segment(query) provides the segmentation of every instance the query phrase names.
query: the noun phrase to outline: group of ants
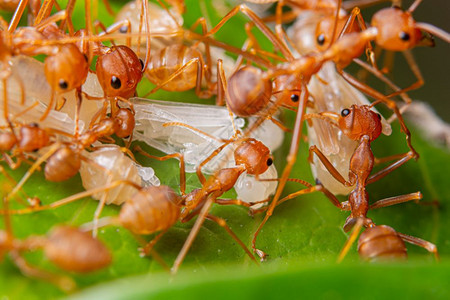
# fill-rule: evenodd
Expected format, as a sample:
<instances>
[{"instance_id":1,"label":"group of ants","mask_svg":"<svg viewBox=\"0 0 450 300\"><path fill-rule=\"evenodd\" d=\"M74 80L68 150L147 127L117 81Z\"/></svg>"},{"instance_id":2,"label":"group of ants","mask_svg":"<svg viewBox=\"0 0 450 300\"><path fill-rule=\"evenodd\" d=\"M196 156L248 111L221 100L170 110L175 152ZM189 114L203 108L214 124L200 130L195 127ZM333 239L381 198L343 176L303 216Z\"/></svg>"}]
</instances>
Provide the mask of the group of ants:
<instances>
[{"instance_id":1,"label":"group of ants","mask_svg":"<svg viewBox=\"0 0 450 300\"><path fill-rule=\"evenodd\" d=\"M91 18L91 1L85 1L86 28L76 31L70 19L76 0L70 0L65 9L52 0L0 1L0 8L14 12L10 23L1 18L0 44L1 78L3 85L3 112L4 124L0 133L0 147L4 163L13 169L24 163L32 166L18 184L3 197L4 230L0 231L0 254L8 254L24 275L49 280L64 290L71 290L76 286L71 278L53 274L30 265L22 256L23 252L42 249L49 261L69 272L90 272L108 266L112 259L110 252L96 237L99 218L107 194L101 197L91 230L58 224L45 236L31 236L22 240L14 237L10 219L12 214L32 213L61 206L84 197L126 185L136 189L134 196L125 200L117 217L108 219L107 225L122 226L135 235L157 234L139 249L143 255L150 255L166 266L152 249L161 237L175 224L197 218L170 271L176 273L205 220L212 220L225 229L257 264L256 255L265 260L267 254L256 247L258 235L278 204L307 193L322 192L338 209L351 212L344 225L345 232L353 230L339 256L341 261L362 230L358 244L359 255L364 259L405 259L407 255L404 241L422 247L438 256L437 247L430 242L398 232L389 226L375 224L367 215L369 210L422 199L420 192L379 200L370 204L366 186L384 177L410 160L419 157L411 142L411 136L395 97L400 96L406 107L411 101L406 92L422 86L423 79L412 59L407 60L419 81L406 88L397 87L378 69L373 45L388 51L408 51L416 46L431 44L432 35L450 43L450 34L431 25L417 22L411 16L422 0L415 0L407 10L401 9L396 3L375 13L370 24L366 24L358 6L381 2L377 0L359 0L342 2L338 0L248 0L254 4L274 3L275 11L271 16L260 17L245 4L237 5L210 30L202 17L189 30L181 28L168 33L150 31L149 9L147 1L134 1L138 9L134 15L139 21L139 28L131 28L131 20L122 20L107 28L96 20L94 28ZM136 95L137 84L145 77L157 86L152 90L185 91L194 89L199 98L216 97L216 104L226 106L231 115L242 117L258 116L257 121L243 131L236 130L232 138L221 140L222 145L200 164L196 172L202 187L187 193L183 156L180 152L158 157L148 154L138 147L132 149L157 160L180 159L180 195L166 185L145 187L123 178L46 205L31 196L23 209L10 209L10 204L30 176L45 161L44 173L46 180L56 182L67 180L79 172L82 161L92 163L82 152L95 150L94 142L111 142L111 137L128 140L130 146L135 124L135 112L130 98ZM76 95L74 132L68 133L56 128L47 128L37 123L18 122L23 111L14 115L9 112L10 103L21 99L8 99L7 81L11 75L9 60L20 55L32 57L44 55L45 77L54 93L39 121L44 121L51 111L61 109L65 104L58 96L72 90ZM316 145L309 148L310 162L316 156L332 176L345 187L353 187L346 202L342 202L318 180L314 185L300 179L289 178L296 159L305 121L317 120L328 122L357 144L348 163L348 176L341 174ZM249 203L236 199L221 199L222 194L232 189L239 177L245 172L258 178L274 162L270 151L262 142L250 137L250 133L267 120L275 120L275 115L284 108L296 112L293 129L277 124L292 133L291 147L281 177L272 179L278 183L275 196L256 203ZM321 111L307 114L307 109L314 108L314 97L309 94L308 84L326 62L333 62L337 71L346 81L371 98L373 103L365 105L355 104L339 112ZM228 226L225 220L209 213L213 203L221 205L244 205L254 213L263 211L266 215L252 238L252 252ZM376 160L370 146L382 133L382 116L372 109L381 103L393 112L392 120L400 123L409 152ZM315 37L318 51L297 55L293 52L292 42L282 27L306 10L319 14L321 19ZM226 22L241 13L249 19L245 31L249 37L241 49L215 39L214 35ZM343 70L356 60L393 89L391 94L385 95ZM207 178L200 169L230 144L235 145L234 152L235 167L221 168ZM214 63L209 52L212 46L221 48L237 56L236 67L231 75L226 75L220 58ZM78 125L80 108L85 101L102 101L103 105L83 131ZM95 72L104 96L94 97L84 93L82 86L90 72ZM151 38L182 35L181 40L163 49L155 49L150 46ZM183 14L186 8L183 0L159 2L161 9L172 14ZM273 44L274 52L263 50L251 32L255 26ZM307 188L281 198L283 190L288 180L303 184ZM372 175L375 163L393 161L386 167ZM145 43L145 52L133 47L131 40ZM25 15L29 26L17 26ZM90 70L91 61L97 56L95 71ZM13 180L2 166L5 180ZM133 158L132 151L123 146L123 151ZM357 59L365 54L369 63ZM169 126L189 126L185 124L165 124ZM115 45L119 41L126 41L126 45ZM34 109L24 105L24 111ZM28 91L23 84L23 94ZM189 128L202 134L199 129ZM108 2L103 0L111 12Z\"/></svg>"}]
</instances>

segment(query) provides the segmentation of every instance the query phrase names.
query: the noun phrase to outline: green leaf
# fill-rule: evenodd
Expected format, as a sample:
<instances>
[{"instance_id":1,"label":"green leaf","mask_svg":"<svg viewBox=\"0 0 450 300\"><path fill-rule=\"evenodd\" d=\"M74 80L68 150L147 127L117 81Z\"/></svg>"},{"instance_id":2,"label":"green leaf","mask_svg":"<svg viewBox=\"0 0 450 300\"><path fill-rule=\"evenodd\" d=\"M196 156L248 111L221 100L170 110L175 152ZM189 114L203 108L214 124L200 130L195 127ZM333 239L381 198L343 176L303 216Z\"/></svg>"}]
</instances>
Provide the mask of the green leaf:
<instances>
[{"instance_id":1,"label":"green leaf","mask_svg":"<svg viewBox=\"0 0 450 300\"><path fill-rule=\"evenodd\" d=\"M285 298L289 297L352 298L379 298L388 292L391 297L425 298L449 298L450 236L448 200L450 196L450 187L446 173L450 168L450 156L447 150L435 148L413 131L413 144L422 156L417 162L412 161L368 188L372 201L421 190L424 196L421 204L408 203L372 211L369 216L378 224L386 224L401 232L425 239L437 245L441 255L441 263L436 263L433 257L422 248L408 245L410 260L407 264L361 264L354 245L342 265L334 263L347 237L341 228L348 213L339 211L321 194L310 194L292 200L278 207L261 232L257 245L269 254L268 261L256 266L233 239L218 225L206 221L187 256L178 275L173 278L153 259L140 257L137 249L140 245L129 232L119 227L108 227L101 230L98 237L113 251L114 261L109 268L92 274L82 275L68 274L74 277L80 289L73 299L83 298L128 299L171 298L196 299L207 295L218 299L232 298ZM55 224L64 223L78 225L91 221L98 202L89 199L84 199L57 209L12 217L14 233L19 239L34 234L45 234ZM0 269L0 294L13 299L55 298L65 295L52 284L23 276L6 255ZM25 185L24 192L39 197L43 203L50 203L83 190L79 176L66 182L52 183L45 181L42 172L36 172ZM225 219L234 232L248 245L263 216L249 217L245 208L214 206L212 213ZM193 222L177 224L160 240L155 249L170 266L185 241ZM156 162L137 154L137 158L143 165L153 167L163 183L179 191L179 167L176 161ZM380 138L373 144L377 158L407 151L404 136L395 125L393 136ZM233 35L233 44L239 46L246 37L243 28L246 18L239 16L230 22L217 37L224 40ZM307 161L308 147L302 142L297 161L291 176L314 182ZM56 268L39 252L25 254L28 261L39 268L60 274L65 273ZM153 98L202 102L192 91L184 93L171 93L160 91ZM275 153L275 162L279 171L284 167L291 137L287 133L283 147ZM192 24L198 17L200 10L199 1L189 0L187 4L186 25ZM74 16L75 26L82 27L84 22L82 1L78 1ZM29 167L24 164L20 169L8 172L18 181ZM212 24L217 24L221 15L207 4ZM200 186L194 175L188 175L188 190ZM100 5L100 19L110 25L112 20ZM107 206L102 215L117 215L118 207ZM289 182L284 194L295 192L302 187ZM292 128L294 114L287 111L283 117ZM5 194L11 188L9 182L2 177L2 190ZM113 4L116 12L123 3L116 0ZM147 91L150 87L144 82L139 92ZM162 154L143 146L146 150L157 155ZM258 35L265 47L270 44ZM430 204L438 200L439 206Z\"/></svg>"}]
</instances>

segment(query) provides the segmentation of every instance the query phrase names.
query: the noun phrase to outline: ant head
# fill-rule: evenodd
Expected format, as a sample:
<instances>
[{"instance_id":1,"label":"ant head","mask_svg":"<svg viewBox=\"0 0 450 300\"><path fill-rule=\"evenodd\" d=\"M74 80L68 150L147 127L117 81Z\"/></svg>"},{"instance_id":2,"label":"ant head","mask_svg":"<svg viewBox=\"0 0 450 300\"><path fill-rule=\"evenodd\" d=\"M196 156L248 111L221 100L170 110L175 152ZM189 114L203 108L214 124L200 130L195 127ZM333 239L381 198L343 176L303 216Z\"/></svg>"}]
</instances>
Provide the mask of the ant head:
<instances>
[{"instance_id":1,"label":"ant head","mask_svg":"<svg viewBox=\"0 0 450 300\"><path fill-rule=\"evenodd\" d=\"M114 118L118 124L118 127L115 133L119 138L126 138L130 136L133 132L135 125L135 119L134 114L130 109L126 108L121 108L115 113Z\"/></svg>"},{"instance_id":2,"label":"ant head","mask_svg":"<svg viewBox=\"0 0 450 300\"><path fill-rule=\"evenodd\" d=\"M379 11L373 16L371 24L372 26L377 28L376 43L385 49L393 51L403 51L411 48L417 45L420 41L422 37L421 31L415 26L415 22L410 13L404 11L397 7L392 7L390 8L386 8Z\"/></svg>"},{"instance_id":3,"label":"ant head","mask_svg":"<svg viewBox=\"0 0 450 300\"><path fill-rule=\"evenodd\" d=\"M51 87L59 93L64 93L79 87L83 84L87 77L89 67L85 54L84 56L74 44L67 44L61 46L56 54L48 56L45 60L45 75Z\"/></svg>"},{"instance_id":4,"label":"ant head","mask_svg":"<svg viewBox=\"0 0 450 300\"><path fill-rule=\"evenodd\" d=\"M346 136L353 140L358 140L365 136L369 136L370 141L374 140L382 133L381 115L378 114L370 110L370 106L364 105L358 106L353 104L350 109L343 109L339 118L338 123L339 126Z\"/></svg>"},{"instance_id":5,"label":"ant head","mask_svg":"<svg viewBox=\"0 0 450 300\"><path fill-rule=\"evenodd\" d=\"M273 164L273 160L271 156L270 151L263 143L252 138L247 138L241 142L234 152L234 156L236 165L244 165L248 174L255 175L259 175L263 173Z\"/></svg>"},{"instance_id":6,"label":"ant head","mask_svg":"<svg viewBox=\"0 0 450 300\"><path fill-rule=\"evenodd\" d=\"M96 67L98 79L106 97L114 97L119 96L125 98L131 98L135 93L137 85L140 81L143 75L142 71L143 67L143 63L131 49L125 46L113 46L108 53L98 57Z\"/></svg>"},{"instance_id":7,"label":"ant head","mask_svg":"<svg viewBox=\"0 0 450 300\"><path fill-rule=\"evenodd\" d=\"M323 51L327 49L332 39L333 30L335 25L335 15L331 15L328 17L323 17L318 23L316 27L316 43L318 51ZM337 23L337 27L336 27L334 36L333 41L337 40L347 20L347 16L343 17L340 17ZM360 31L358 26L356 22L353 22L352 27L347 29L346 33L356 32Z\"/></svg>"},{"instance_id":8,"label":"ant head","mask_svg":"<svg viewBox=\"0 0 450 300\"><path fill-rule=\"evenodd\" d=\"M302 83L302 79L300 76L296 76L287 74L275 77L273 83L273 95L277 100L275 101L281 105L285 105L289 107L297 107L300 99L301 87Z\"/></svg>"}]
</instances>

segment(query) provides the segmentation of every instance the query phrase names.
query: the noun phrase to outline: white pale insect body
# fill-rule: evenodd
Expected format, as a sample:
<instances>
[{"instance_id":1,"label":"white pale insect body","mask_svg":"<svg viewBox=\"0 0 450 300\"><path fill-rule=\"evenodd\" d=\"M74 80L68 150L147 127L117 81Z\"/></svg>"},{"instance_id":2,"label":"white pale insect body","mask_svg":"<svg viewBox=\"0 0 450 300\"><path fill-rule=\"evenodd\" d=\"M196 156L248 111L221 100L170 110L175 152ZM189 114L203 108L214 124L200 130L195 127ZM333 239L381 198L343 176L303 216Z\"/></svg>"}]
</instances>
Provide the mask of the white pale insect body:
<instances>
[{"instance_id":1,"label":"white pale insect body","mask_svg":"<svg viewBox=\"0 0 450 300\"><path fill-rule=\"evenodd\" d=\"M153 100L138 98L132 98L136 114L136 125L133 137L167 154L179 152L184 154L188 172L195 172L199 164L203 161L216 149L224 143L216 139L229 139L233 137L234 133L228 110L224 107ZM240 199L250 202L263 200L276 191L276 182L257 182L253 176L245 175L247 184L243 184L241 179L236 190ZM281 145L284 134L282 130L270 121L266 121L258 129L253 132L251 137L261 141L272 151L276 149ZM210 174L221 168L235 166L233 155L235 145L231 144L202 168L203 172ZM187 127L179 126L169 126L165 127L162 125L169 122L179 122L200 130L212 136L207 136ZM234 116L234 121L237 129L243 129L246 120ZM276 178L276 170L273 166L265 174L263 178ZM249 189L252 181L254 187ZM255 121L250 119L249 123ZM258 195L262 195L260 199Z\"/></svg>"},{"instance_id":2,"label":"white pale insect body","mask_svg":"<svg viewBox=\"0 0 450 300\"><path fill-rule=\"evenodd\" d=\"M111 145L111 146L99 148L98 150L91 152L84 152L85 156L110 172L109 173L95 165L83 161L80 169L80 173L83 187L87 190L105 185L116 180L128 180L142 186L159 185L161 181L156 177L153 168L143 167L135 163L117 146ZM92 195L93 198L99 201L103 193L107 193L106 203L119 205L131 198L136 192L136 188L124 184L105 192Z\"/></svg>"}]
</instances>

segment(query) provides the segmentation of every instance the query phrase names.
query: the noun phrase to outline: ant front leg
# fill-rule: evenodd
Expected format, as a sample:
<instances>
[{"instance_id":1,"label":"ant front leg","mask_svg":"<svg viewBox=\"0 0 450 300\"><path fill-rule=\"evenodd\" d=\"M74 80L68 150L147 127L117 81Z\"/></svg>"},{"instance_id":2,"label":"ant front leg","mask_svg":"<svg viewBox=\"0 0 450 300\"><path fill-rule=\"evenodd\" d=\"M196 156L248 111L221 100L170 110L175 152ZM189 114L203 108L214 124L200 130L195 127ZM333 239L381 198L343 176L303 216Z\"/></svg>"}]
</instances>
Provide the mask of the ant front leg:
<instances>
[{"instance_id":1,"label":"ant front leg","mask_svg":"<svg viewBox=\"0 0 450 300\"><path fill-rule=\"evenodd\" d=\"M313 154L317 154L316 155L333 177L342 184L347 187L352 186L356 183L352 181L347 181L339 172L328 159L317 147L317 146L314 145L310 147L309 152L309 158L308 158L310 163L313 163Z\"/></svg>"},{"instance_id":2,"label":"ant front leg","mask_svg":"<svg viewBox=\"0 0 450 300\"><path fill-rule=\"evenodd\" d=\"M224 228L227 232L244 250L249 257L256 263L257 263L256 259L255 258L251 252L247 247L238 237L231 229L227 224L225 220L216 216L209 214L205 218L215 222L220 226Z\"/></svg>"},{"instance_id":3,"label":"ant front leg","mask_svg":"<svg viewBox=\"0 0 450 300\"><path fill-rule=\"evenodd\" d=\"M252 247L255 252L263 259L265 258L266 254L262 251L256 248L256 240L262 228L272 214L275 208L288 179L295 162L301 138L303 123L309 95L306 85L303 82L301 88L301 93L299 98L299 102L298 109L295 121L290 149L289 153L287 157L287 163L284 169L278 186L274 197L271 203L263 220L260 224L253 236L252 243Z\"/></svg>"}]
</instances>

